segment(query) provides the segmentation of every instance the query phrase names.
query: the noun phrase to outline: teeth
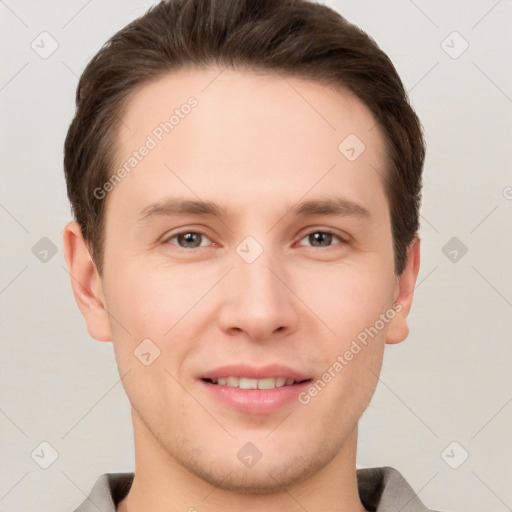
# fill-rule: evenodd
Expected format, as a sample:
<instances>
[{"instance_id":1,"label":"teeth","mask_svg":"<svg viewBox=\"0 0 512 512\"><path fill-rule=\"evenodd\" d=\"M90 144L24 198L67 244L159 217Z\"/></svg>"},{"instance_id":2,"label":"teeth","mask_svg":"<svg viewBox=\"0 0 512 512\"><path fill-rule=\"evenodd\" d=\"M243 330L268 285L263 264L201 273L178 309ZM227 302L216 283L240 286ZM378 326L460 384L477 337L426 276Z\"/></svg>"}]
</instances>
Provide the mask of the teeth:
<instances>
[{"instance_id":1,"label":"teeth","mask_svg":"<svg viewBox=\"0 0 512 512\"><path fill-rule=\"evenodd\" d=\"M276 387L280 387L284 385L286 378L266 378L262 379L259 379L257 385L258 385L258 389L272 389Z\"/></svg>"},{"instance_id":2,"label":"teeth","mask_svg":"<svg viewBox=\"0 0 512 512\"><path fill-rule=\"evenodd\" d=\"M239 383L237 387L241 389L258 389L258 379L255 379L242 377L239 379Z\"/></svg>"},{"instance_id":3,"label":"teeth","mask_svg":"<svg viewBox=\"0 0 512 512\"><path fill-rule=\"evenodd\" d=\"M279 387L292 385L296 382L293 379L284 377L258 379L252 378L228 376L230 377L223 377L216 379L209 379L213 382L220 385L224 385L230 387L237 387L241 389L261 389L259 390L272 389Z\"/></svg>"}]
</instances>

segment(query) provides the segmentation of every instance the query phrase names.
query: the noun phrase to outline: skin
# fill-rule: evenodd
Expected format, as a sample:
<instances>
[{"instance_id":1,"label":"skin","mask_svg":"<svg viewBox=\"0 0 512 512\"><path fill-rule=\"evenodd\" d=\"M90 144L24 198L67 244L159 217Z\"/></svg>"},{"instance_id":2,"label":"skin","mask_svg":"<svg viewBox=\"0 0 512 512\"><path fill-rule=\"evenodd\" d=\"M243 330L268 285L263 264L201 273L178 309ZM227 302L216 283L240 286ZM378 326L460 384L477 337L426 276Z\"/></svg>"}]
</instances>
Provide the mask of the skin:
<instances>
[{"instance_id":1,"label":"skin","mask_svg":"<svg viewBox=\"0 0 512 512\"><path fill-rule=\"evenodd\" d=\"M410 245L405 271L399 277L394 274L390 215L381 177L386 171L383 138L370 111L351 94L309 80L247 70L184 69L144 86L130 98L119 134L118 167L141 145L154 128L192 95L199 103L105 198L107 202L104 271L100 278L76 222L70 222L64 230L64 248L74 294L92 338L112 343L124 387L131 403L135 445L136 476L128 496L117 506L120 512L139 510L166 511L266 511L331 510L350 512L365 510L358 496L356 476L357 422L370 401L378 381L385 344L402 342L408 335L407 320L419 267L419 238ZM240 413L206 395L197 379L200 373L231 362L260 366L278 361L318 379L346 351L357 336L398 301L402 309L307 405L295 400L271 414ZM231 214L221 219L206 215L162 215L140 222L140 212L147 206L168 196L215 201ZM370 216L309 215L303 218L285 214L300 201L342 196L368 209ZM337 148L348 134L357 134L367 149L352 163ZM160 349L160 356L146 367L132 353L146 337ZM247 263L235 250L247 236L252 236L264 250L253 263ZM241 463L236 453L250 441L263 455L250 469ZM335 236L319 242L311 234L333 229ZM182 231L198 233L192 243L175 234Z\"/></svg>"}]
</instances>

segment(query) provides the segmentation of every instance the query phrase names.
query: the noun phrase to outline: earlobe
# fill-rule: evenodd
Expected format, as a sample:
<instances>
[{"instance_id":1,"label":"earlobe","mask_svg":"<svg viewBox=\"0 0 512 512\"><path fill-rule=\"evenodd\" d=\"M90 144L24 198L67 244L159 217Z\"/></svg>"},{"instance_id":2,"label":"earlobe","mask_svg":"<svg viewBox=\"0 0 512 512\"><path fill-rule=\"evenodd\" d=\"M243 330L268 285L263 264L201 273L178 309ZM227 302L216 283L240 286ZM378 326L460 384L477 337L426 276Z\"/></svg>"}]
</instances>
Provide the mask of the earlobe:
<instances>
[{"instance_id":1,"label":"earlobe","mask_svg":"<svg viewBox=\"0 0 512 512\"><path fill-rule=\"evenodd\" d=\"M84 318L89 334L95 339L101 341L112 341L111 332L101 278L94 263L91 258L78 222L72 221L65 226L63 236L63 244L64 254L70 277L73 293L78 306Z\"/></svg>"},{"instance_id":2,"label":"earlobe","mask_svg":"<svg viewBox=\"0 0 512 512\"><path fill-rule=\"evenodd\" d=\"M390 322L386 339L386 343L391 344L396 344L406 339L409 333L407 318L412 305L413 295L420 264L420 237L416 235L408 248L406 265L403 272L397 279L396 308L395 306L396 315Z\"/></svg>"}]
</instances>

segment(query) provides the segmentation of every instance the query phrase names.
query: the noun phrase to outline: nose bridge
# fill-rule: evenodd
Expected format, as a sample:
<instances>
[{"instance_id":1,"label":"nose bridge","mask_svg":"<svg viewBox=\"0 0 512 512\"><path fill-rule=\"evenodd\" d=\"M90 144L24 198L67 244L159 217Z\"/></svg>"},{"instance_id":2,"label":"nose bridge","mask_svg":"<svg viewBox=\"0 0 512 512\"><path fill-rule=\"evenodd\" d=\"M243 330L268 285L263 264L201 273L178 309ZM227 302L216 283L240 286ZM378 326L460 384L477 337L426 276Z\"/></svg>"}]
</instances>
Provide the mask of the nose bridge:
<instances>
[{"instance_id":1,"label":"nose bridge","mask_svg":"<svg viewBox=\"0 0 512 512\"><path fill-rule=\"evenodd\" d=\"M272 335L276 330L294 329L297 318L297 313L294 308L293 295L284 283L286 279L281 270L282 266L273 253L271 248L265 248L250 237L237 246L234 262L234 267L225 285L225 299L220 317L222 329L230 330L236 329L245 331L251 339L265 339Z\"/></svg>"},{"instance_id":2,"label":"nose bridge","mask_svg":"<svg viewBox=\"0 0 512 512\"><path fill-rule=\"evenodd\" d=\"M252 263L248 263L244 261L239 261L235 267L235 276L240 285L238 292L239 301L248 302L256 309L262 310L271 308L271 306L285 299L283 291L283 283L275 275L279 274L271 256L262 254L258 259Z\"/></svg>"}]
</instances>

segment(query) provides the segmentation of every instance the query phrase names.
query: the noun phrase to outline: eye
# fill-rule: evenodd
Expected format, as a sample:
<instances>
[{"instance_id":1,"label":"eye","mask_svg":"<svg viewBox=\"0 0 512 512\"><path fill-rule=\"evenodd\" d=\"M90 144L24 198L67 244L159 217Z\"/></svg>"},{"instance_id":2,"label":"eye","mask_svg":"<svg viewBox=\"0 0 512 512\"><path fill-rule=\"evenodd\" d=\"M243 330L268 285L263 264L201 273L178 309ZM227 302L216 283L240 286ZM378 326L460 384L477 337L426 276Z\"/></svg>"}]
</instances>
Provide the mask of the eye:
<instances>
[{"instance_id":1,"label":"eye","mask_svg":"<svg viewBox=\"0 0 512 512\"><path fill-rule=\"evenodd\" d=\"M164 243L170 243L184 249L193 249L207 245L202 243L203 240L211 241L204 233L195 231L181 231L183 232L176 233L164 240ZM333 232L329 230L324 229L309 232L301 240L307 239L311 246L317 248L328 247L336 244L332 242L336 239L341 243L347 243ZM176 243L172 241L176 239Z\"/></svg>"},{"instance_id":2,"label":"eye","mask_svg":"<svg viewBox=\"0 0 512 512\"><path fill-rule=\"evenodd\" d=\"M164 243L170 243L173 245L177 245L181 248L186 249L193 249L202 246L201 241L202 238L209 240L204 233L191 231L182 231L171 236L164 240ZM170 242L176 238L177 243Z\"/></svg>"},{"instance_id":3,"label":"eye","mask_svg":"<svg viewBox=\"0 0 512 512\"><path fill-rule=\"evenodd\" d=\"M312 245L310 246L319 248L332 246L333 238L338 240L343 243L346 242L333 232L329 230L315 230L317 231L312 231L304 236L301 240L307 239Z\"/></svg>"}]
</instances>

